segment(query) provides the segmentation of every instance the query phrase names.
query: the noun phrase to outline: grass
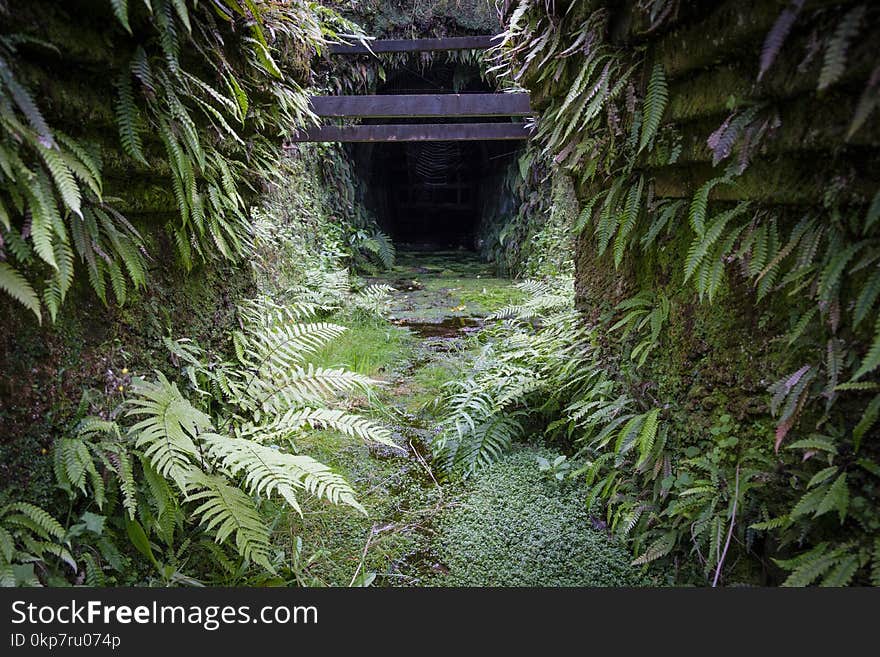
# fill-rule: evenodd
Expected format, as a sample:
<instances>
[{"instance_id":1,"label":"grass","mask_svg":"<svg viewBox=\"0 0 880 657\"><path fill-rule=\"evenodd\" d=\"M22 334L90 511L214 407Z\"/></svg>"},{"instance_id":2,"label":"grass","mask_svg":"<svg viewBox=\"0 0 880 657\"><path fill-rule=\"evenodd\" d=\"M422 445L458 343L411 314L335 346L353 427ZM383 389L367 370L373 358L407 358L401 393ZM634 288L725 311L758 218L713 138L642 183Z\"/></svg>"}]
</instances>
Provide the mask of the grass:
<instances>
[{"instance_id":1,"label":"grass","mask_svg":"<svg viewBox=\"0 0 880 657\"><path fill-rule=\"evenodd\" d=\"M375 376L401 369L408 363L415 343L415 338L409 331L382 321L359 320L343 317L333 317L329 321L346 326L348 330L324 349L317 353L310 360L315 366L330 367L343 367L368 376Z\"/></svg>"},{"instance_id":2,"label":"grass","mask_svg":"<svg viewBox=\"0 0 880 657\"><path fill-rule=\"evenodd\" d=\"M487 281L483 281L483 285L465 287L459 293L462 302L470 306L474 306L480 311L486 313L492 313L511 305L522 303L526 295L520 290L512 286L509 281L504 281L502 285L498 285L499 279L491 279Z\"/></svg>"},{"instance_id":3,"label":"grass","mask_svg":"<svg viewBox=\"0 0 880 657\"><path fill-rule=\"evenodd\" d=\"M412 376L409 380L411 387L405 400L407 409L413 413L418 413L426 406L441 396L443 386L457 377L458 369L452 361L432 361L414 371Z\"/></svg>"},{"instance_id":4,"label":"grass","mask_svg":"<svg viewBox=\"0 0 880 657\"><path fill-rule=\"evenodd\" d=\"M405 292L394 299L392 313L394 317L412 321L440 321L449 317L483 316L523 299L521 292L515 288L510 280L496 276L493 266L480 261L474 254L456 252L442 253L400 253L397 266L391 271L373 279L377 282L415 281L422 288Z\"/></svg>"}]
</instances>

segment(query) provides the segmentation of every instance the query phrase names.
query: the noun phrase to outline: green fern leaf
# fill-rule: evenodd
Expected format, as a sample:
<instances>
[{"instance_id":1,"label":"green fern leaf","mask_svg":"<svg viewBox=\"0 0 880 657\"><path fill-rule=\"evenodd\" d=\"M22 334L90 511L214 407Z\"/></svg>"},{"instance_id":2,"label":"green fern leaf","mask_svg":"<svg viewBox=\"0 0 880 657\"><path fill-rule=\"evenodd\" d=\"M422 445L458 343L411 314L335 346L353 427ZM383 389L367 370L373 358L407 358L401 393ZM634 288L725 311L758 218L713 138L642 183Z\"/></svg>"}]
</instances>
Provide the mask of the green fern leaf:
<instances>
[{"instance_id":1,"label":"green fern leaf","mask_svg":"<svg viewBox=\"0 0 880 657\"><path fill-rule=\"evenodd\" d=\"M116 115L116 121L122 146L125 153L142 164L147 164L143 151L142 141L139 130L140 112L136 104L129 71L125 70L120 73L115 87L117 92L115 105Z\"/></svg>"},{"instance_id":2,"label":"green fern leaf","mask_svg":"<svg viewBox=\"0 0 880 657\"><path fill-rule=\"evenodd\" d=\"M840 22L827 46L818 84L818 90L822 91L836 82L844 72L846 66L847 52L850 42L857 32L865 13L865 5L859 5L848 12Z\"/></svg>"},{"instance_id":3,"label":"green fern leaf","mask_svg":"<svg viewBox=\"0 0 880 657\"><path fill-rule=\"evenodd\" d=\"M827 302L830 298L833 291L836 287L843 273L846 266L858 252L866 245L863 241L858 243L853 244L837 253L831 258L821 273L819 278L818 297L820 301Z\"/></svg>"},{"instance_id":4,"label":"green fern leaf","mask_svg":"<svg viewBox=\"0 0 880 657\"><path fill-rule=\"evenodd\" d=\"M847 474L842 472L829 488L817 507L813 517L820 516L832 510L837 510L839 515L841 524L846 516L849 504L849 489L846 482Z\"/></svg>"},{"instance_id":5,"label":"green fern leaf","mask_svg":"<svg viewBox=\"0 0 880 657\"><path fill-rule=\"evenodd\" d=\"M128 0L111 0L111 4L113 12L119 22L128 33L132 33L129 23L128 12Z\"/></svg>"},{"instance_id":6,"label":"green fern leaf","mask_svg":"<svg viewBox=\"0 0 880 657\"><path fill-rule=\"evenodd\" d=\"M250 440L231 438L211 434L204 436L209 455L221 463L235 476L243 475L245 485L253 494L269 497L274 491L301 515L301 510L295 494L295 489L302 489L317 497L326 499L335 504L345 504L354 508L366 515L366 511L355 499L354 492L344 479L331 471L329 467L305 455L291 455L274 448L261 445Z\"/></svg>"},{"instance_id":7,"label":"green fern leaf","mask_svg":"<svg viewBox=\"0 0 880 657\"><path fill-rule=\"evenodd\" d=\"M841 559L829 573L825 576L820 584L823 587L845 587L849 585L859 566L859 559L854 555L847 555Z\"/></svg>"},{"instance_id":8,"label":"green fern leaf","mask_svg":"<svg viewBox=\"0 0 880 657\"><path fill-rule=\"evenodd\" d=\"M874 270L862 286L856 300L853 312L853 326L858 326L865 318L873 307L880 292L880 268Z\"/></svg>"},{"instance_id":9,"label":"green fern leaf","mask_svg":"<svg viewBox=\"0 0 880 657\"><path fill-rule=\"evenodd\" d=\"M663 66L658 63L654 65L648 85L644 106L644 112L641 135L638 149L639 153L649 144L656 134L668 101L668 90Z\"/></svg>"},{"instance_id":10,"label":"green fern leaf","mask_svg":"<svg viewBox=\"0 0 880 657\"><path fill-rule=\"evenodd\" d=\"M615 267L618 267L622 261L625 250L628 244L628 239L630 234L635 227L639 215L641 210L640 203L644 181L644 177L640 176L638 182L632 186L629 190L614 245L614 261Z\"/></svg>"},{"instance_id":11,"label":"green fern leaf","mask_svg":"<svg viewBox=\"0 0 880 657\"><path fill-rule=\"evenodd\" d=\"M132 408L126 414L130 416L141 416L146 418L132 427L131 431L136 438L136 447L145 448L144 454L160 474L173 480L181 490L186 490L188 479L194 468L190 459L199 459L199 451L192 439L197 435L211 430L210 418L196 409L182 396L177 387L169 382L161 373L157 373L156 383L144 382L133 385L133 391L136 395L129 403Z\"/></svg>"},{"instance_id":12,"label":"green fern leaf","mask_svg":"<svg viewBox=\"0 0 880 657\"><path fill-rule=\"evenodd\" d=\"M875 325L875 334L871 346L868 351L860 366L851 379L851 382L855 382L860 378L876 369L880 364L880 317L879 315Z\"/></svg>"},{"instance_id":13,"label":"green fern leaf","mask_svg":"<svg viewBox=\"0 0 880 657\"><path fill-rule=\"evenodd\" d=\"M865 435L875 424L880 413L880 395L876 395L866 407L859 421L853 430L854 449L857 453L860 448L862 440Z\"/></svg>"},{"instance_id":14,"label":"green fern leaf","mask_svg":"<svg viewBox=\"0 0 880 657\"><path fill-rule=\"evenodd\" d=\"M28 526L40 536L47 539L52 538L59 540L63 540L66 534L65 530L62 526L55 518L38 506L25 502L15 502L0 508L0 517L6 518L11 514L18 514L29 522L25 523L18 523Z\"/></svg>"},{"instance_id":15,"label":"green fern leaf","mask_svg":"<svg viewBox=\"0 0 880 657\"><path fill-rule=\"evenodd\" d=\"M208 475L198 471L192 474L190 488L196 491L189 494L187 500L200 504L193 512L207 530L213 532L218 543L224 543L229 537L234 536L236 548L243 558L259 565L268 571L275 572L268 560L271 548L269 530L259 513L252 499L241 490L228 484L222 477Z\"/></svg>"},{"instance_id":16,"label":"green fern leaf","mask_svg":"<svg viewBox=\"0 0 880 657\"><path fill-rule=\"evenodd\" d=\"M8 264L4 262L0 262L0 288L15 299L25 307L33 312L36 316L40 325L42 321L39 298L27 280L16 270Z\"/></svg>"},{"instance_id":17,"label":"green fern leaf","mask_svg":"<svg viewBox=\"0 0 880 657\"><path fill-rule=\"evenodd\" d=\"M79 187L64 159L58 151L39 145L38 150L50 173L57 189L66 206L75 214L81 217L81 195Z\"/></svg>"},{"instance_id":18,"label":"green fern leaf","mask_svg":"<svg viewBox=\"0 0 880 657\"><path fill-rule=\"evenodd\" d=\"M698 236L702 237L705 231L705 220L707 211L709 194L715 186L726 181L722 178L715 178L709 180L700 187L695 194L689 207L688 218L691 227Z\"/></svg>"}]
</instances>

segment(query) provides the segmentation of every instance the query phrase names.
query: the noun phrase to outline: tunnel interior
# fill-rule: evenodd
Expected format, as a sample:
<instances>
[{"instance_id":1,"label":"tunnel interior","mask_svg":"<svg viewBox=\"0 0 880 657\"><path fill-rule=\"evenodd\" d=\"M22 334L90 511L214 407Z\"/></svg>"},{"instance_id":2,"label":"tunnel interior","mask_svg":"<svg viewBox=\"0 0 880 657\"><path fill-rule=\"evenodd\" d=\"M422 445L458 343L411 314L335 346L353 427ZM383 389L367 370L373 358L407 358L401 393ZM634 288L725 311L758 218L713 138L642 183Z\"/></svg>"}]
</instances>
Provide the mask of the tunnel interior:
<instances>
[{"instance_id":1,"label":"tunnel interior","mask_svg":"<svg viewBox=\"0 0 880 657\"><path fill-rule=\"evenodd\" d=\"M365 184L365 204L374 214L380 227L393 239L398 248L433 250L455 248L476 249L483 215L498 197L509 162L517 155L522 143L514 141L454 141L448 142L412 141L408 142L357 143L348 145L357 174ZM482 80L478 67L455 63L440 63L425 70L403 67L389 74L385 83L375 92L379 94L484 93L496 91ZM507 121L511 119L482 117L449 119L372 119L369 123L415 123Z\"/></svg>"}]
</instances>

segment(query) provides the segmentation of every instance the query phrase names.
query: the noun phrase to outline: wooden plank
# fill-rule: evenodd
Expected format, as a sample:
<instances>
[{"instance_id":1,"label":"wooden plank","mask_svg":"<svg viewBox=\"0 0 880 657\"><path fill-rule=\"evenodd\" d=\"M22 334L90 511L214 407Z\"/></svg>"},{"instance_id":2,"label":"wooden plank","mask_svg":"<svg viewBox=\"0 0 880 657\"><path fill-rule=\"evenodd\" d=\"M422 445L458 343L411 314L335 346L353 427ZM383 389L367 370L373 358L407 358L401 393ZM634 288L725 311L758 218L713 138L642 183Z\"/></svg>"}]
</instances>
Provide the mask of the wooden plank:
<instances>
[{"instance_id":1,"label":"wooden plank","mask_svg":"<svg viewBox=\"0 0 880 657\"><path fill-rule=\"evenodd\" d=\"M389 53L460 50L487 49L496 44L497 37L490 35L411 39L390 39L368 40L369 48L360 42L349 44L334 44L330 46L329 51L331 55L350 55L376 53Z\"/></svg>"},{"instance_id":2,"label":"wooden plank","mask_svg":"<svg viewBox=\"0 0 880 657\"><path fill-rule=\"evenodd\" d=\"M490 116L524 116L530 113L530 102L528 93L475 93L471 94L431 94L340 96L310 96L311 109L319 116L325 117L376 118L409 117L467 117Z\"/></svg>"},{"instance_id":3,"label":"wooden plank","mask_svg":"<svg viewBox=\"0 0 880 657\"><path fill-rule=\"evenodd\" d=\"M324 126L309 129L293 135L290 141L295 142L396 142L419 141L476 141L523 140L529 138L530 132L524 123L469 123L465 124L435 124Z\"/></svg>"}]
</instances>

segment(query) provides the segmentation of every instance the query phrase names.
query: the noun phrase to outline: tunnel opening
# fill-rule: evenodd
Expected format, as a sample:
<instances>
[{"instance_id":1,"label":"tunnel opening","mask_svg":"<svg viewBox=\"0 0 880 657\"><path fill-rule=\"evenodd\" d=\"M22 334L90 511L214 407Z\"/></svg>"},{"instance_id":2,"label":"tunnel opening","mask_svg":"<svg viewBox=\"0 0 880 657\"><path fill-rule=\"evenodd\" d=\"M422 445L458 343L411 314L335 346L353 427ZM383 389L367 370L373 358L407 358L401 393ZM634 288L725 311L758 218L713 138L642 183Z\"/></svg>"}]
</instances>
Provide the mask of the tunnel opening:
<instances>
[{"instance_id":1,"label":"tunnel opening","mask_svg":"<svg viewBox=\"0 0 880 657\"><path fill-rule=\"evenodd\" d=\"M416 250L479 249L482 220L487 210L497 202L509 164L519 153L521 141L412 141L406 142L357 143L348 145L356 173L365 184L365 205L375 216L378 224L393 240L398 249ZM423 70L403 66L391 72L375 93L392 94L487 93L497 91L483 80L477 65L445 61ZM387 123L498 122L511 120L503 117L446 119L371 119L363 122L376 124Z\"/></svg>"}]
</instances>

